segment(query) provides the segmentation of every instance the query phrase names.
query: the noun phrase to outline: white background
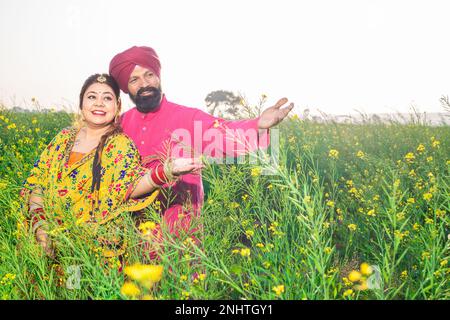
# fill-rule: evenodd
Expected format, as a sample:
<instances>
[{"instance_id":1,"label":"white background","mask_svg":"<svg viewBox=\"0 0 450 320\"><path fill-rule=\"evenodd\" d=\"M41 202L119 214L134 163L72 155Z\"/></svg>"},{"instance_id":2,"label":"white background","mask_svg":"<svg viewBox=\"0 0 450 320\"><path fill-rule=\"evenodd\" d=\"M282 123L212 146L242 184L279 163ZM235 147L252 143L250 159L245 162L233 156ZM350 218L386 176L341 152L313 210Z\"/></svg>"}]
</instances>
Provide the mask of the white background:
<instances>
[{"instance_id":1,"label":"white background","mask_svg":"<svg viewBox=\"0 0 450 320\"><path fill-rule=\"evenodd\" d=\"M168 99L176 103L204 109L204 99L209 92L222 89L242 92L253 105L263 93L269 96L267 107L284 95L296 103L296 113L306 108L319 109L326 113L343 114L352 113L355 109L366 112L405 112L414 104L420 111L435 112L443 111L438 98L450 94L450 1L353 0L277 1L226 0L221 1L207 0L114 1L0 0L0 102L8 106L15 105L28 106L33 96L44 106L77 108L79 91L84 80L93 73L108 71L109 62L114 55L134 45L152 46L159 54L162 65L162 85ZM131 107L127 101L125 109Z\"/></svg>"}]
</instances>

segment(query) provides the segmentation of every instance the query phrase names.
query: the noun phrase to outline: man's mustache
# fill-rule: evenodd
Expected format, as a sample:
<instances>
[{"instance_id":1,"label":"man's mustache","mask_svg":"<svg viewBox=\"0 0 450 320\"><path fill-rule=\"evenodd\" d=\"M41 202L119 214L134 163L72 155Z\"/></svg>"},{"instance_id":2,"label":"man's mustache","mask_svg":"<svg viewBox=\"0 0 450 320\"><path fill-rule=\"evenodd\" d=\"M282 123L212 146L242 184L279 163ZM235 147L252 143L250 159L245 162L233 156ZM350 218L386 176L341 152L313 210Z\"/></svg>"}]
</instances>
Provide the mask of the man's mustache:
<instances>
[{"instance_id":1,"label":"man's mustache","mask_svg":"<svg viewBox=\"0 0 450 320\"><path fill-rule=\"evenodd\" d=\"M136 94L138 96L142 95L143 93L147 92L155 94L158 90L158 89L154 87L148 86L149 87L144 87L139 89Z\"/></svg>"}]
</instances>

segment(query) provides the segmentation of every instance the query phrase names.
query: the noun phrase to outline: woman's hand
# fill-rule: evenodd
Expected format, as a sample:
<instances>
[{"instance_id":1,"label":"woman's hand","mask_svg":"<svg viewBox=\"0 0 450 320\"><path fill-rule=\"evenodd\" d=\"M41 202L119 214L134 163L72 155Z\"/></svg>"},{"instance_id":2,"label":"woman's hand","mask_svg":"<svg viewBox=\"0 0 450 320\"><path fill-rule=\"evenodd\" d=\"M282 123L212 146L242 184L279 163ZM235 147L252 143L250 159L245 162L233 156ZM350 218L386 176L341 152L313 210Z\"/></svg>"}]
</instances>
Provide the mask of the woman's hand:
<instances>
[{"instance_id":1,"label":"woman's hand","mask_svg":"<svg viewBox=\"0 0 450 320\"><path fill-rule=\"evenodd\" d=\"M181 175L190 173L195 174L199 172L204 166L202 163L200 158L177 158L168 160L163 166L157 166L154 170L157 172L163 169L164 173L161 172L161 176L164 175L164 179L160 178L154 177L154 171L149 172L140 180L130 196L133 199L139 198L143 195L153 191L154 190L161 187L164 183L169 182L175 181ZM160 174L156 174L157 177Z\"/></svg>"},{"instance_id":2,"label":"woman's hand","mask_svg":"<svg viewBox=\"0 0 450 320\"><path fill-rule=\"evenodd\" d=\"M53 245L47 233L42 227L38 227L36 230L36 238L37 242L41 245L44 250L44 251L50 258L54 258L55 257L55 253L53 247Z\"/></svg>"},{"instance_id":3,"label":"woman's hand","mask_svg":"<svg viewBox=\"0 0 450 320\"><path fill-rule=\"evenodd\" d=\"M176 177L180 176L181 175L191 173L197 173L202 169L205 167L202 162L200 158L176 158L171 161L171 173Z\"/></svg>"}]
</instances>

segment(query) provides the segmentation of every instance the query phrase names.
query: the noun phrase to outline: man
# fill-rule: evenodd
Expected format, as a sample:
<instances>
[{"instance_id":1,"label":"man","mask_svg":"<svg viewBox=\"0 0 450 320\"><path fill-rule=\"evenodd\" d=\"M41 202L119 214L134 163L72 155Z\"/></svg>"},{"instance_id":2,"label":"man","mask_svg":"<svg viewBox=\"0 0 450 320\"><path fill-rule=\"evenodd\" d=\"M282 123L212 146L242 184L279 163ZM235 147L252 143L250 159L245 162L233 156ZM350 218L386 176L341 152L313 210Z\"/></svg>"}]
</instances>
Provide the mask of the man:
<instances>
[{"instance_id":1,"label":"man","mask_svg":"<svg viewBox=\"0 0 450 320\"><path fill-rule=\"evenodd\" d=\"M160 78L161 65L157 53L151 48L134 46L116 55L110 62L109 72L117 81L122 91L129 94L136 107L123 114L121 123L124 131L136 144L140 153L143 158L154 155L181 157L190 157L205 154L212 157L229 156L237 156L258 148L268 146L268 129L282 121L293 108L293 103L284 108L280 108L288 102L286 98L280 99L276 105L265 110L259 118L247 120L229 121L214 117L198 109L187 107L170 102L162 92ZM203 202L203 188L201 175L189 174L183 176L170 188L170 192L161 192L160 199L164 220L168 225L171 232L178 234L178 228L189 229L192 214L198 215ZM155 157L153 161L146 161L146 166L153 168L160 160ZM217 139L212 143L212 136Z\"/></svg>"}]
</instances>

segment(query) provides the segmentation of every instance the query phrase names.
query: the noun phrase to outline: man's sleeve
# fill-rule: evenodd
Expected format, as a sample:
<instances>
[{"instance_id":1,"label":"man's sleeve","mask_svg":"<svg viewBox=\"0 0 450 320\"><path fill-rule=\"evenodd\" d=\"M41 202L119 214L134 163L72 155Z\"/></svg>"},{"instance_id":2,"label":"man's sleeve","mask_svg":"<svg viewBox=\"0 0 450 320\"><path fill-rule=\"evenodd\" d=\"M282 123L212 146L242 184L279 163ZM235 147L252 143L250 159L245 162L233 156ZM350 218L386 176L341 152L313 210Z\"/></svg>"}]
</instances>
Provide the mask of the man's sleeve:
<instances>
[{"instance_id":1,"label":"man's sleeve","mask_svg":"<svg viewBox=\"0 0 450 320\"><path fill-rule=\"evenodd\" d=\"M230 157L234 157L241 156L259 149L266 149L270 143L269 134L269 130L259 130L258 123L259 118L244 120L227 120L215 117L201 110L197 110L193 116L193 125L194 139L193 143L195 150L208 157L219 157L223 156Z\"/></svg>"}]
</instances>

